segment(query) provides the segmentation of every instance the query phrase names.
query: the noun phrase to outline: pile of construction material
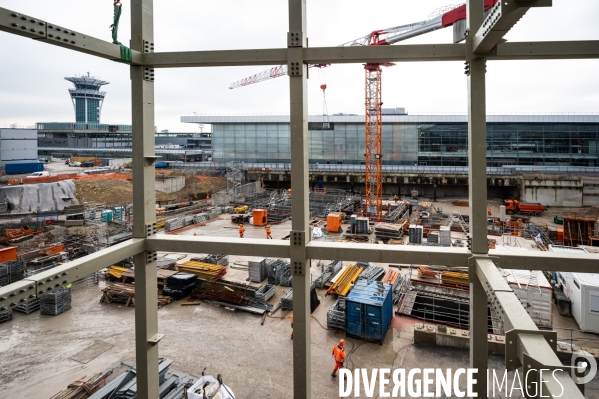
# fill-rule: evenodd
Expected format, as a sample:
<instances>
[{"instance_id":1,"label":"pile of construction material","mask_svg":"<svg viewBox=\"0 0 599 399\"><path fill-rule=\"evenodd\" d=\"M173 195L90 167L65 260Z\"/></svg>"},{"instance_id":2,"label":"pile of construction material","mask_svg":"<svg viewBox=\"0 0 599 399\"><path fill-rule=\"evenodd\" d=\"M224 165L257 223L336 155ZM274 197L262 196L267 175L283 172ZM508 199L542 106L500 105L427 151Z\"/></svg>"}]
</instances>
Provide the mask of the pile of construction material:
<instances>
[{"instance_id":1,"label":"pile of construction material","mask_svg":"<svg viewBox=\"0 0 599 399\"><path fill-rule=\"evenodd\" d=\"M342 267L342 261L333 261L327 265L323 265L323 273L314 280L314 284L317 288L322 289L328 284L332 277L336 275L340 271Z\"/></svg>"},{"instance_id":2,"label":"pile of construction material","mask_svg":"<svg viewBox=\"0 0 599 399\"><path fill-rule=\"evenodd\" d=\"M441 275L441 280L443 284L451 285L455 285L465 287L469 287L469 276L467 272L458 272L444 271Z\"/></svg>"},{"instance_id":3,"label":"pile of construction material","mask_svg":"<svg viewBox=\"0 0 599 399\"><path fill-rule=\"evenodd\" d=\"M219 265L201 262L193 261L187 261L182 264L178 264L177 267L178 271L183 272L195 274L197 275L199 279L211 281L215 281L220 279L226 275L227 271L226 267Z\"/></svg>"},{"instance_id":4,"label":"pile of construction material","mask_svg":"<svg viewBox=\"0 0 599 399\"><path fill-rule=\"evenodd\" d=\"M40 298L40 313L46 315L51 315L55 316L64 312L70 309L72 304L71 295L72 293L70 288L61 288L45 295Z\"/></svg>"},{"instance_id":5,"label":"pile of construction material","mask_svg":"<svg viewBox=\"0 0 599 399\"><path fill-rule=\"evenodd\" d=\"M204 255L206 256L196 258L196 257L190 259L191 261L195 261L226 266L229 264L229 259L228 255L222 254L210 254L208 255Z\"/></svg>"},{"instance_id":6,"label":"pile of construction material","mask_svg":"<svg viewBox=\"0 0 599 399\"><path fill-rule=\"evenodd\" d=\"M409 227L409 243L416 244L422 244L423 242L423 226L411 224Z\"/></svg>"},{"instance_id":7,"label":"pile of construction material","mask_svg":"<svg viewBox=\"0 0 599 399\"><path fill-rule=\"evenodd\" d=\"M161 294L172 297L174 300L178 300L190 295L195 286L198 276L194 274L179 272L167 278Z\"/></svg>"},{"instance_id":8,"label":"pile of construction material","mask_svg":"<svg viewBox=\"0 0 599 399\"><path fill-rule=\"evenodd\" d=\"M256 295L256 288L251 286L231 281L226 281L222 280L218 281L198 280L197 286L193 291L191 295L191 300L202 300L211 301L218 305L262 315L266 312L272 311L273 306L264 299L260 298Z\"/></svg>"},{"instance_id":9,"label":"pile of construction material","mask_svg":"<svg viewBox=\"0 0 599 399\"><path fill-rule=\"evenodd\" d=\"M103 293L100 301L107 303L125 303L125 306L135 305L135 285L118 283L111 283L101 290ZM159 295L157 299L158 307L165 306L173 301L172 297Z\"/></svg>"},{"instance_id":10,"label":"pile of construction material","mask_svg":"<svg viewBox=\"0 0 599 399\"><path fill-rule=\"evenodd\" d=\"M101 373L87 379L87 375L77 380L70 384L67 389L62 390L50 398L53 399L83 399L90 398L96 392L106 385L106 379L112 374L113 370L111 369L105 373Z\"/></svg>"},{"instance_id":11,"label":"pile of construction material","mask_svg":"<svg viewBox=\"0 0 599 399\"><path fill-rule=\"evenodd\" d=\"M399 239L403 237L403 233L404 225L408 222L404 220L402 223L394 224L384 223L380 223L374 226L374 230L377 240L385 241L389 239Z\"/></svg>"},{"instance_id":12,"label":"pile of construction material","mask_svg":"<svg viewBox=\"0 0 599 399\"><path fill-rule=\"evenodd\" d=\"M40 300L41 299L37 298L36 299L32 299L27 301L20 305L14 308L15 311L18 311L25 314L29 314L35 311L40 309Z\"/></svg>"}]
</instances>

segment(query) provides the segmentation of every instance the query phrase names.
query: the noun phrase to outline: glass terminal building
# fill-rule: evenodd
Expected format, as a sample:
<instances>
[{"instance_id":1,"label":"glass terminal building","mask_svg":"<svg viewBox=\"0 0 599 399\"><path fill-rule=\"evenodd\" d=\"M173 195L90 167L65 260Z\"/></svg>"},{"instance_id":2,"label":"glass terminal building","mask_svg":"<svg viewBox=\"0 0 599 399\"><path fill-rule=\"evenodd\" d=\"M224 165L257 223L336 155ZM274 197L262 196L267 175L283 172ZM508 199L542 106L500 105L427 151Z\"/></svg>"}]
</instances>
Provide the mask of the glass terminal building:
<instances>
[{"instance_id":1,"label":"glass terminal building","mask_svg":"<svg viewBox=\"0 0 599 399\"><path fill-rule=\"evenodd\" d=\"M487 167L498 167L508 165L572 166L599 167L599 114L577 115L487 115ZM383 163L389 165L465 166L468 161L467 116L447 115L383 115ZM237 161L242 162L289 163L291 158L289 116L198 116L181 116L181 122L212 124L213 162ZM364 117L359 115L331 115L325 123L323 116L309 116L309 163L332 164L360 164L364 162Z\"/></svg>"},{"instance_id":2,"label":"glass terminal building","mask_svg":"<svg viewBox=\"0 0 599 399\"><path fill-rule=\"evenodd\" d=\"M72 82L74 85L74 89L68 89L72 99L75 112L76 122L81 123L94 123L99 124L101 115L101 110L106 92L100 91L101 86L109 84L109 82L103 81L90 76L88 72L88 76L74 77L65 77L65 80Z\"/></svg>"}]
</instances>

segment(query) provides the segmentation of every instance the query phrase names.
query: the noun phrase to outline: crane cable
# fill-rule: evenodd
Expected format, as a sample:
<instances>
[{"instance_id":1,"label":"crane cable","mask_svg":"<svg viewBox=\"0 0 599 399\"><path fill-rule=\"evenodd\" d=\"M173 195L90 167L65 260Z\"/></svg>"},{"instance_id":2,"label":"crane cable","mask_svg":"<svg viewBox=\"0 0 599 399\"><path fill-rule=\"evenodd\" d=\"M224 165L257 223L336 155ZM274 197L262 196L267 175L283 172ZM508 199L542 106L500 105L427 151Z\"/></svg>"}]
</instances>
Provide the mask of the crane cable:
<instances>
[{"instance_id":1,"label":"crane cable","mask_svg":"<svg viewBox=\"0 0 599 399\"><path fill-rule=\"evenodd\" d=\"M110 27L112 34L113 44L116 44L120 46L121 61L126 62L131 62L132 58L131 49L125 46L117 40L118 32L118 27L122 11L122 5L119 0L115 0L113 4L114 8L114 14L113 23Z\"/></svg>"}]
</instances>

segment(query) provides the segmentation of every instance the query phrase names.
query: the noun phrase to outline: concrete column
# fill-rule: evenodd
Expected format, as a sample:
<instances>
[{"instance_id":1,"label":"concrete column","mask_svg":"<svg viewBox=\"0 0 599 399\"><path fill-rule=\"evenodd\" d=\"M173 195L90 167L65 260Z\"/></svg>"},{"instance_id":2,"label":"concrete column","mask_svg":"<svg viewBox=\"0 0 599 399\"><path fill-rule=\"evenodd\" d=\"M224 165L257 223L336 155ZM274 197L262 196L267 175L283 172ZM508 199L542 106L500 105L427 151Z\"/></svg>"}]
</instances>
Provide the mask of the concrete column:
<instances>
[{"instance_id":1,"label":"concrete column","mask_svg":"<svg viewBox=\"0 0 599 399\"><path fill-rule=\"evenodd\" d=\"M483 0L467 0L467 19L468 29L470 33L466 43L466 54L470 72L468 76L468 102L469 116L468 131L469 149L469 191L470 211L469 232L472 239L472 254L488 254L488 248L486 226L487 211L486 200L487 196L486 173L486 86L485 78L486 68L486 58L477 57L471 53L472 45L472 38L482 24L484 15ZM476 391L479 397L487 397L487 384L486 375L488 364L487 333L487 297L482 285L476 275L475 260L469 265L470 281L470 368L478 368Z\"/></svg>"},{"instance_id":2,"label":"concrete column","mask_svg":"<svg viewBox=\"0 0 599 399\"><path fill-rule=\"evenodd\" d=\"M292 230L290 239L291 251L291 264L293 275L293 301L294 323L293 358L293 399L307 399L311 397L311 364L310 313L309 291L310 285L310 260L306 258L306 245L311 236L309 229L308 172L308 137L307 66L303 61L303 49L306 45L306 0L289 0L288 66L290 85L290 141L292 150L291 157L291 186L293 194L292 211Z\"/></svg>"},{"instance_id":3,"label":"concrete column","mask_svg":"<svg viewBox=\"0 0 599 399\"><path fill-rule=\"evenodd\" d=\"M146 79L146 69L142 66L131 66L132 92L132 133L133 195L134 214L133 237L144 238L149 234L153 234L152 225L155 221L155 189L154 154L155 149L154 130L154 79ZM157 310L157 272L154 252L144 252L134 256L136 289L135 327L136 359L138 398L159 399L158 369L158 344L150 342L158 335ZM153 0L134 0L131 5L132 35L131 48L144 53L144 40L153 44Z\"/></svg>"}]
</instances>

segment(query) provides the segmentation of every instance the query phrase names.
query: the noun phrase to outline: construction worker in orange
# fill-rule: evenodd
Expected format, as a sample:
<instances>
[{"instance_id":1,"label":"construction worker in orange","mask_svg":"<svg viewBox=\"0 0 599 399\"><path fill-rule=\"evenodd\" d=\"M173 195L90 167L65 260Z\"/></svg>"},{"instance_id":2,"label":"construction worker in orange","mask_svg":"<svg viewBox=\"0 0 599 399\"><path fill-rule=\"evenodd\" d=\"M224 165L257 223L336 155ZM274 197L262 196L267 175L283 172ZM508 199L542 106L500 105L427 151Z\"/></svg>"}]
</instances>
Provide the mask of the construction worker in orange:
<instances>
[{"instance_id":1,"label":"construction worker in orange","mask_svg":"<svg viewBox=\"0 0 599 399\"><path fill-rule=\"evenodd\" d=\"M487 211L489 216L493 215L492 214L492 210L489 206Z\"/></svg>"},{"instance_id":2,"label":"construction worker in orange","mask_svg":"<svg viewBox=\"0 0 599 399\"><path fill-rule=\"evenodd\" d=\"M206 199L206 201L209 201L210 200L210 196L207 192Z\"/></svg>"},{"instance_id":3,"label":"construction worker in orange","mask_svg":"<svg viewBox=\"0 0 599 399\"><path fill-rule=\"evenodd\" d=\"M394 200L397 205L398 200L398 196L396 195L394 195Z\"/></svg>"},{"instance_id":4,"label":"construction worker in orange","mask_svg":"<svg viewBox=\"0 0 599 399\"><path fill-rule=\"evenodd\" d=\"M268 239L272 239L271 232L272 234L272 230L270 224L269 224L265 226L266 234L266 238Z\"/></svg>"},{"instance_id":5,"label":"construction worker in orange","mask_svg":"<svg viewBox=\"0 0 599 399\"><path fill-rule=\"evenodd\" d=\"M346 356L344 344L345 343L344 339L340 339L338 343L333 347L332 351L332 355L336 362L335 366L331 375L333 377L337 377L337 370L341 369L345 360Z\"/></svg>"},{"instance_id":6,"label":"construction worker in orange","mask_svg":"<svg viewBox=\"0 0 599 399\"><path fill-rule=\"evenodd\" d=\"M290 318L291 330L292 328L291 335L291 339L293 339L294 335L294 331L293 327L294 323L294 318L293 314L291 314Z\"/></svg>"},{"instance_id":7,"label":"construction worker in orange","mask_svg":"<svg viewBox=\"0 0 599 399\"><path fill-rule=\"evenodd\" d=\"M291 197L291 193L292 191L290 187L287 191L287 196L290 197Z\"/></svg>"},{"instance_id":8,"label":"construction worker in orange","mask_svg":"<svg viewBox=\"0 0 599 399\"><path fill-rule=\"evenodd\" d=\"M360 210L360 217L364 217L364 211L362 210Z\"/></svg>"},{"instance_id":9,"label":"construction worker in orange","mask_svg":"<svg viewBox=\"0 0 599 399\"><path fill-rule=\"evenodd\" d=\"M240 238L244 238L244 235L245 229L243 225L244 224L239 224L239 228L238 229Z\"/></svg>"}]
</instances>

